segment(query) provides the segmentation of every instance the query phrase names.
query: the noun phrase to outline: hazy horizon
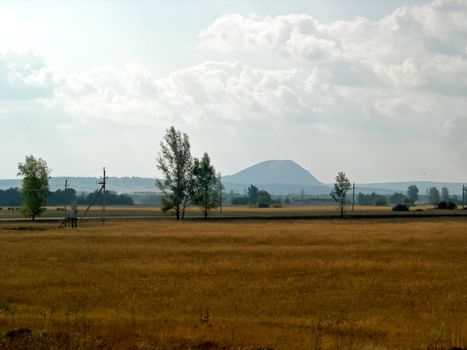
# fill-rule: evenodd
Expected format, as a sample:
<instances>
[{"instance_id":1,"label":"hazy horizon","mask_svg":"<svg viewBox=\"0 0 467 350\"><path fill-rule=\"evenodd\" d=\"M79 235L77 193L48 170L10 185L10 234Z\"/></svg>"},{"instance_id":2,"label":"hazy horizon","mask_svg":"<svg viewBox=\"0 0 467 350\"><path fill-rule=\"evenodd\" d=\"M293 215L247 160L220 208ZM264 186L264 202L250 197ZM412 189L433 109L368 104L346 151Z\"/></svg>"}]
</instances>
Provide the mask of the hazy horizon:
<instances>
[{"instance_id":1,"label":"hazy horizon","mask_svg":"<svg viewBox=\"0 0 467 350\"><path fill-rule=\"evenodd\" d=\"M358 184L384 184L413 182L414 183L437 183L441 184L446 183L457 183L461 184L465 182L461 181L448 181L441 179L430 180L422 179L410 179L390 180L382 180L367 182L355 182ZM51 177L54 178L98 178L102 177L102 168L97 170L96 168L95 175L90 174L81 176L72 175L68 174L60 175L61 174L56 175L52 174ZM261 163L271 161L290 161L294 162L293 160L285 159L277 159L273 160L262 161L254 164L248 165L244 168L240 170L230 174L221 174L223 178L233 176ZM109 178L140 178L144 179L157 178L154 176L123 175L119 176L109 174L106 169L106 173ZM329 181L321 181L318 177L317 179L320 183L324 185L332 185L334 182L334 178ZM16 180L20 181L22 179L20 177L16 176L12 178L0 178L0 181L5 180ZM303 168L305 170L309 172L314 177L313 171ZM355 181L351 178L351 182Z\"/></svg>"},{"instance_id":2,"label":"hazy horizon","mask_svg":"<svg viewBox=\"0 0 467 350\"><path fill-rule=\"evenodd\" d=\"M207 150L216 169L225 175L231 175L256 163L272 159L294 160L323 183L332 183L338 171L343 171L356 183L415 181L462 182L466 174L467 127L467 2L460 0L418 0L373 2L368 0L264 1L138 1L65 2L47 1L1 1L0 6L0 138L1 157L0 179L15 179L18 165L29 153L46 160L54 176L100 176L102 167L106 166L109 176L157 177L156 158L164 131L172 125L190 136L193 155L199 156Z\"/></svg>"}]
</instances>

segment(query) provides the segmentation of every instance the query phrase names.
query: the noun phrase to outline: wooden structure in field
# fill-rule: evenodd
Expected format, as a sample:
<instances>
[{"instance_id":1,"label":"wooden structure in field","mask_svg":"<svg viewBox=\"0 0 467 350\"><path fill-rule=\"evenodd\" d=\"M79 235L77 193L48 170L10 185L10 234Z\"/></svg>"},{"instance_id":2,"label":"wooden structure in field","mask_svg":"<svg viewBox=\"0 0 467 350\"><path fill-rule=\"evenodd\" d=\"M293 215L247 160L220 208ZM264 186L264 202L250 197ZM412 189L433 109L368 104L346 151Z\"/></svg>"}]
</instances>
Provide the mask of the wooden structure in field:
<instances>
[{"instance_id":1,"label":"wooden structure in field","mask_svg":"<svg viewBox=\"0 0 467 350\"><path fill-rule=\"evenodd\" d=\"M71 208L70 213L67 212L65 203L65 217L61 224L59 228L61 228L69 226L73 228L76 228L78 224L78 221L80 222L85 218L89 211L92 206L95 205L98 199L101 198L102 202L101 222L104 226L106 219L106 204L105 200L106 188L106 181L107 179L105 166L103 169L103 175L100 179L98 183L101 186L92 201L88 206L81 217L78 220L77 215L78 211L76 202L71 202ZM65 182L65 192L67 189L67 179Z\"/></svg>"}]
</instances>

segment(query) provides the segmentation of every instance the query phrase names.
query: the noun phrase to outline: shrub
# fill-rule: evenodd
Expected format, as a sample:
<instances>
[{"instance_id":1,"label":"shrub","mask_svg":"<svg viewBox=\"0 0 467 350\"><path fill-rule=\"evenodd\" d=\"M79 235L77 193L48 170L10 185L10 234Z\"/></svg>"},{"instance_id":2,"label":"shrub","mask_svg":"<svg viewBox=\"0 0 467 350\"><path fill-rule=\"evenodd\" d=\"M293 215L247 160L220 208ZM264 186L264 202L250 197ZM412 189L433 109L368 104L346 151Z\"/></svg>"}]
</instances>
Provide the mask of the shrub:
<instances>
[{"instance_id":1,"label":"shrub","mask_svg":"<svg viewBox=\"0 0 467 350\"><path fill-rule=\"evenodd\" d=\"M438 203L437 208L440 209L445 210L443 209L448 209L448 203L446 201L442 201Z\"/></svg>"},{"instance_id":2,"label":"shrub","mask_svg":"<svg viewBox=\"0 0 467 350\"><path fill-rule=\"evenodd\" d=\"M272 199L270 194L266 191L262 191L264 190L258 192L258 201L257 206L260 208L269 208L272 203Z\"/></svg>"},{"instance_id":3,"label":"shrub","mask_svg":"<svg viewBox=\"0 0 467 350\"><path fill-rule=\"evenodd\" d=\"M408 205L406 204L399 204L395 205L392 209L392 211L408 211L410 210Z\"/></svg>"},{"instance_id":4,"label":"shrub","mask_svg":"<svg viewBox=\"0 0 467 350\"><path fill-rule=\"evenodd\" d=\"M448 209L454 210L452 209L457 209L457 205L453 202L448 202Z\"/></svg>"}]
</instances>

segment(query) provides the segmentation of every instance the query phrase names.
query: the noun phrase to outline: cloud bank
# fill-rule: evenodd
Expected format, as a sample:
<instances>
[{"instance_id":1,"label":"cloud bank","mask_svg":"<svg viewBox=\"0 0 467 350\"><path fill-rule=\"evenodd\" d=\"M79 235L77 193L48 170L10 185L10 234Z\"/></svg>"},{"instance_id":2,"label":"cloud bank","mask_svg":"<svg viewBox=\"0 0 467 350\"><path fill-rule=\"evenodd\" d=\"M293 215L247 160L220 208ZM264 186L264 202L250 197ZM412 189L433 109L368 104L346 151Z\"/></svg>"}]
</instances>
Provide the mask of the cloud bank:
<instances>
[{"instance_id":1,"label":"cloud bank","mask_svg":"<svg viewBox=\"0 0 467 350\"><path fill-rule=\"evenodd\" d=\"M4 101L0 110L0 118L12 118L18 108L28 106L63 115L55 121L57 128L65 129L72 122L102 121L125 127L166 127L173 124L207 137L202 131L240 130L237 136L248 135L243 142L250 142L266 131L273 135L292 135L319 140L359 141L362 145L374 142L422 142L448 151L455 147L466 150L467 106L467 2L460 0L436 0L423 6L403 7L375 22L360 17L350 21L323 23L309 15L297 14L260 18L231 14L223 15L199 33L199 50L207 55L211 52L227 55L232 59L221 61L209 61L172 72L162 79L154 77L144 66L133 64L118 69L105 67L92 69L84 74L63 74L48 66L43 58L31 52L19 53L7 51L0 55L0 100ZM264 69L261 60L255 61L254 56L278 58L277 67ZM248 64L243 62L242 57L251 57Z\"/></svg>"}]
</instances>

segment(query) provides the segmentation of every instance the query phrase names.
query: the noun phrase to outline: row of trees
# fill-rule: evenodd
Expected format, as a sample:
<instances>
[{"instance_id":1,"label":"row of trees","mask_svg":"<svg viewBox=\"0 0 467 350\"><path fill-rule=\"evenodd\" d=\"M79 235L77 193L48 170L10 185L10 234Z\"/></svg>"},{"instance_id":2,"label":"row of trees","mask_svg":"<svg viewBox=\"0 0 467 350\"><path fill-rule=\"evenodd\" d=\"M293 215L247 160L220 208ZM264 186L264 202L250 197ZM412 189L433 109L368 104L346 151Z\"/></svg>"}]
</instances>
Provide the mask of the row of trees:
<instances>
[{"instance_id":1,"label":"row of trees","mask_svg":"<svg viewBox=\"0 0 467 350\"><path fill-rule=\"evenodd\" d=\"M50 193L48 181L51 170L43 159L30 155L25 158L24 163L19 163L17 175L22 177L22 184L21 193L17 188L4 191L0 191L0 200L5 198L7 205L17 205L22 202L21 211L25 216L30 217L34 220L36 216L40 215L43 211L46 204L55 205L61 205L65 203L75 202L86 205L92 203L97 195L98 191L88 194L77 194L74 189L58 190ZM126 195L120 195L109 190L106 194L106 200L107 204L130 205L134 204L132 198Z\"/></svg>"},{"instance_id":2,"label":"row of trees","mask_svg":"<svg viewBox=\"0 0 467 350\"><path fill-rule=\"evenodd\" d=\"M161 149L157 159L157 168L163 173L163 179L157 179L156 183L162 194L162 204L161 208L165 212L173 210L177 219L184 218L185 211L187 204L192 204L200 206L203 211L203 216L207 218L209 210L217 207L221 204L223 187L221 181L221 175L217 174L214 167L211 163L209 155L205 152L202 158L198 159L191 155L191 148L188 135L177 130L172 126L166 133L162 142L160 143Z\"/></svg>"},{"instance_id":3,"label":"row of trees","mask_svg":"<svg viewBox=\"0 0 467 350\"><path fill-rule=\"evenodd\" d=\"M204 217L207 218L209 210L222 205L222 192L223 188L220 174L216 172L208 154L204 153L201 159L192 156L190 143L188 135L177 130L172 126L166 133L160 144L161 150L157 158L157 167L163 174L163 179L156 179L156 184L161 192L161 208L164 212L173 211L177 219L184 218L186 206L192 204L202 207ZM25 215L34 218L41 213L48 199L50 204L66 203L65 197L83 204L89 203L98 193L78 196L74 190L50 192L48 185L49 176L51 171L44 160L35 158L31 155L26 157L25 163L18 163L18 176L23 176L22 197L23 205L21 209ZM339 172L330 196L338 203L341 216L343 216L347 193L351 188L351 184L344 172ZM269 207L272 202L271 195L266 191L260 190L252 184L248 189L247 203L251 206L264 207ZM407 194L397 193L393 194L388 200L392 203L414 204L419 198L419 189L413 184L407 190ZM441 199L448 201L450 197L448 189L443 187L441 193L433 186L427 192L430 203L439 204ZM368 195L360 193L358 199L359 203L364 204L384 205L386 198L375 193ZM130 197L109 192L107 203L112 204L133 204ZM0 195L7 195L11 203L15 203L18 199L15 188L5 191L0 191Z\"/></svg>"},{"instance_id":4,"label":"row of trees","mask_svg":"<svg viewBox=\"0 0 467 350\"><path fill-rule=\"evenodd\" d=\"M70 188L66 190L61 190L61 189L51 192L50 190L47 194L47 198L46 203L49 205L62 205L70 203L74 201L81 205L88 205L93 201L98 191L86 194L84 193L78 194L75 189ZM21 205L24 201L24 195L19 188L12 188L5 190L0 190L0 205L7 206L12 206L16 207ZM118 194L112 191L106 191L106 203L110 205L134 205L133 200L130 196L123 194Z\"/></svg>"},{"instance_id":5,"label":"row of trees","mask_svg":"<svg viewBox=\"0 0 467 350\"><path fill-rule=\"evenodd\" d=\"M441 201L448 202L454 199L450 195L448 188L444 187L441 188L441 192L435 187L431 187L427 189L427 199L428 203L435 205L438 205Z\"/></svg>"},{"instance_id":6,"label":"row of trees","mask_svg":"<svg viewBox=\"0 0 467 350\"><path fill-rule=\"evenodd\" d=\"M399 204L403 204L412 205L419 200L419 190L415 185L411 185L407 190L406 194L397 192L392 194L388 196L380 194L375 193L367 194L359 193L357 197L357 203L361 205L369 205L382 206L390 204L396 205Z\"/></svg>"},{"instance_id":7,"label":"row of trees","mask_svg":"<svg viewBox=\"0 0 467 350\"><path fill-rule=\"evenodd\" d=\"M397 204L405 204L412 205L419 200L419 191L416 185L410 185L406 194L400 193L395 193L389 196L382 195L374 193L368 194L359 193L357 199L358 203L362 205L378 205ZM451 196L447 187L442 187L441 192L435 187L429 187L426 192L426 199L427 203L437 206L441 203L451 203L456 204L458 200L457 196Z\"/></svg>"},{"instance_id":8,"label":"row of trees","mask_svg":"<svg viewBox=\"0 0 467 350\"><path fill-rule=\"evenodd\" d=\"M20 206L23 202L23 198L19 189L17 188L9 188L11 189L4 190L0 190L0 205L9 206L14 206L12 207Z\"/></svg>"},{"instance_id":9,"label":"row of trees","mask_svg":"<svg viewBox=\"0 0 467 350\"><path fill-rule=\"evenodd\" d=\"M368 194L359 193L357 199L358 203L362 205L387 205L389 199L389 203L406 208L408 209L408 205L414 205L419 199L419 189L414 184L408 187L406 194L400 193L394 193L388 197L374 193ZM456 201L457 198L450 195L448 188L444 187L441 190L441 194L436 187L432 187L427 190L427 199L429 203L435 205L440 209L453 209L457 208ZM339 205L342 218L344 214L344 208L346 201L347 192L351 189L351 184L344 172L339 172L336 178L336 182L334 185L334 189L330 194Z\"/></svg>"},{"instance_id":10,"label":"row of trees","mask_svg":"<svg viewBox=\"0 0 467 350\"><path fill-rule=\"evenodd\" d=\"M161 151L157 159L157 167L163 174L164 178L155 180L162 194L161 205L163 212L174 210L177 219L184 217L185 209L188 204L199 205L203 210L204 217L208 217L208 210L220 206L223 187L219 176L212 165L208 154L204 153L201 159L196 158L191 155L189 137L172 127L167 131L161 144ZM18 164L18 171L17 175L22 177L22 199L23 203L21 210L25 216L29 216L33 219L43 211L48 199L49 189L48 179L51 171L43 159L31 155L26 157L25 162ZM95 194L90 194L84 198L78 197L74 191L62 191L53 196L51 203L61 200L63 196L88 202L89 198L94 198ZM129 204L131 199L119 198L125 204ZM111 203L112 194L109 193L108 203Z\"/></svg>"}]
</instances>

